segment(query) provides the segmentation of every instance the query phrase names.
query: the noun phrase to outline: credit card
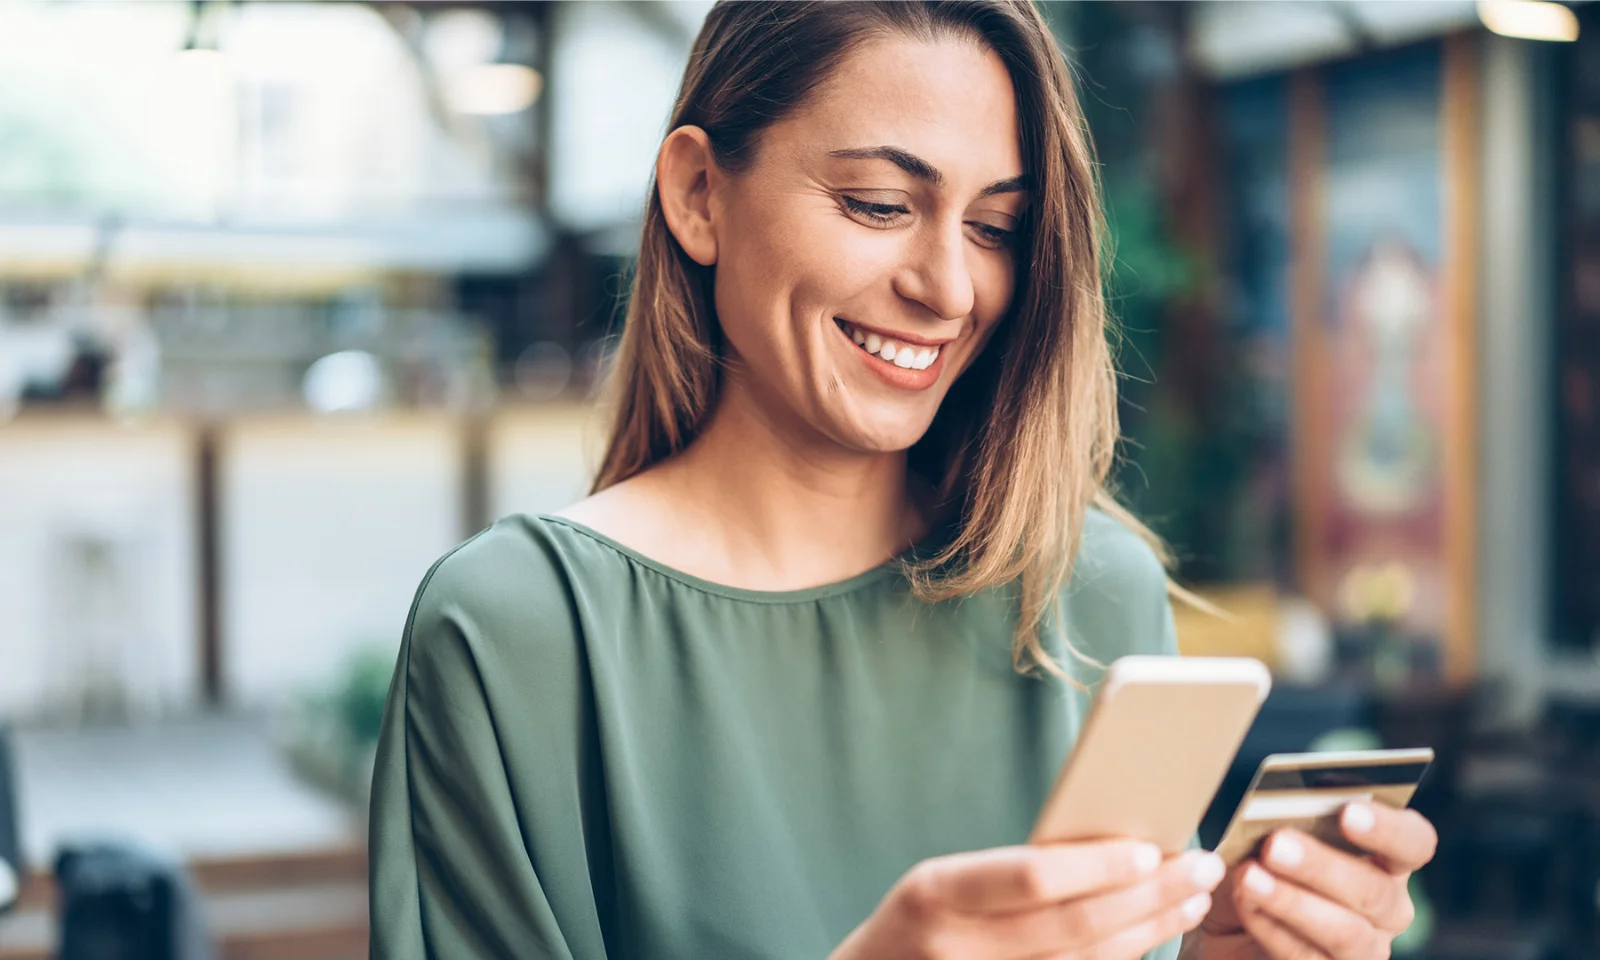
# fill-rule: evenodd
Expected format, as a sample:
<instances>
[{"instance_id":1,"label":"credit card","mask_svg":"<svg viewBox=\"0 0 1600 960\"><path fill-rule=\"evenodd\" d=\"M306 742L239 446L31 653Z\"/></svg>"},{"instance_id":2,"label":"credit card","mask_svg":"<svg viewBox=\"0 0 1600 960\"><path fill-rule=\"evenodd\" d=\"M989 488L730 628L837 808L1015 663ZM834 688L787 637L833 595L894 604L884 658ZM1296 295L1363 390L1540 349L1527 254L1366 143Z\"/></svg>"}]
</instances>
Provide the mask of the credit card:
<instances>
[{"instance_id":1,"label":"credit card","mask_svg":"<svg viewBox=\"0 0 1600 960\"><path fill-rule=\"evenodd\" d=\"M1262 762L1215 851L1230 866L1256 853L1263 838L1280 827L1294 827L1338 849L1358 854L1365 852L1347 841L1338 825L1339 812L1349 802L1375 802L1402 810L1409 804L1434 755L1429 748L1268 755Z\"/></svg>"}]
</instances>

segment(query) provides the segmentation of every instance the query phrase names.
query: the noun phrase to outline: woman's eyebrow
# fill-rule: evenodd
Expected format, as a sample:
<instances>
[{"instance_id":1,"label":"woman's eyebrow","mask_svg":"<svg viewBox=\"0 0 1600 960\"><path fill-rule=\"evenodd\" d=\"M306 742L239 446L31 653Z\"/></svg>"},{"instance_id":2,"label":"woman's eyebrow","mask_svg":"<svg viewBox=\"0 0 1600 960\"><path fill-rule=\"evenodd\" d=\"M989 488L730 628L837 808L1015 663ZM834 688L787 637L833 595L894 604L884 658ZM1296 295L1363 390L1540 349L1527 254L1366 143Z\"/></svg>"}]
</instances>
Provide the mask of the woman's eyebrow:
<instances>
[{"instance_id":1,"label":"woman's eyebrow","mask_svg":"<svg viewBox=\"0 0 1600 960\"><path fill-rule=\"evenodd\" d=\"M1029 189L1028 179L1025 174L997 181L986 186L980 193L980 197L987 197L1002 193L1025 192Z\"/></svg>"},{"instance_id":2,"label":"woman's eyebrow","mask_svg":"<svg viewBox=\"0 0 1600 960\"><path fill-rule=\"evenodd\" d=\"M828 156L843 159L878 159L890 161L912 176L938 187L943 186L945 182L943 174L930 163L901 148L885 145L875 147L845 148L830 151ZM1028 179L1025 174L991 183L980 192L980 198L998 194L1027 191Z\"/></svg>"}]
</instances>

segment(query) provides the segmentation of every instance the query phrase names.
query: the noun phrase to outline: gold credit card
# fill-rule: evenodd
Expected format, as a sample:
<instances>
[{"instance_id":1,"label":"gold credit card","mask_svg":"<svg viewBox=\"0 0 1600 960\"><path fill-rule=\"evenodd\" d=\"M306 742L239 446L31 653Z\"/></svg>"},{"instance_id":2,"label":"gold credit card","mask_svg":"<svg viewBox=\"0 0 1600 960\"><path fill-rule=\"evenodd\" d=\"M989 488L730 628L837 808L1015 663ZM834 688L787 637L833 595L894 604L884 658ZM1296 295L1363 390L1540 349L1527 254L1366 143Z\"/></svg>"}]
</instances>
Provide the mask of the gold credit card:
<instances>
[{"instance_id":1,"label":"gold credit card","mask_svg":"<svg viewBox=\"0 0 1600 960\"><path fill-rule=\"evenodd\" d=\"M1356 751L1270 755L1262 762L1215 851L1230 866L1256 853L1262 839L1276 829L1291 826L1339 849L1355 853L1365 852L1347 842L1338 824L1339 815L1346 803L1364 801L1405 809L1435 754L1428 748Z\"/></svg>"}]
</instances>

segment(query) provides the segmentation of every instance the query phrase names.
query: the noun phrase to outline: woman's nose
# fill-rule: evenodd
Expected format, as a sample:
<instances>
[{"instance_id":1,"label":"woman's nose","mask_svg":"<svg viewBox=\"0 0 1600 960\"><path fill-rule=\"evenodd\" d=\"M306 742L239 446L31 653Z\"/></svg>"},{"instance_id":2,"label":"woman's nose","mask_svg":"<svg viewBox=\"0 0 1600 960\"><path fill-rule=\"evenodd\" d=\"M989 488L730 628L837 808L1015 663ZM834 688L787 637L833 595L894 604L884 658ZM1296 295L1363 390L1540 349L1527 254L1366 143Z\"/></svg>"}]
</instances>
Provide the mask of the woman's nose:
<instances>
[{"instance_id":1,"label":"woman's nose","mask_svg":"<svg viewBox=\"0 0 1600 960\"><path fill-rule=\"evenodd\" d=\"M972 312L975 296L972 274L967 261L968 246L963 223L929 226L915 242L900 277L899 291L902 296L922 304L940 320L952 320L966 317Z\"/></svg>"}]
</instances>

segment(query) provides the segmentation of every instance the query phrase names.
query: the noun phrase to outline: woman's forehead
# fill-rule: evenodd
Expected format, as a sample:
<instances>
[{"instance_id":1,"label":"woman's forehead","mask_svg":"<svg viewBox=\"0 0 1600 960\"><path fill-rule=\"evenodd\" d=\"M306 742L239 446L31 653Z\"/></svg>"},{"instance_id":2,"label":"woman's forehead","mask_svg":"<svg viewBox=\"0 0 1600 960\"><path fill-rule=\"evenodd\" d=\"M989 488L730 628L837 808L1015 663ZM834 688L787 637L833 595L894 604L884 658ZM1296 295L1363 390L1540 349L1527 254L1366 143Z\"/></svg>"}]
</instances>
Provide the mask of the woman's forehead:
<instances>
[{"instance_id":1,"label":"woman's forehead","mask_svg":"<svg viewBox=\"0 0 1600 960\"><path fill-rule=\"evenodd\" d=\"M996 181L1024 174L1014 90L1004 65L993 51L973 41L954 39L931 41L889 38L870 42L849 55L798 111L771 132L790 149L799 149L810 158L834 163L873 162L872 149L887 145L927 162L952 181Z\"/></svg>"}]
</instances>

